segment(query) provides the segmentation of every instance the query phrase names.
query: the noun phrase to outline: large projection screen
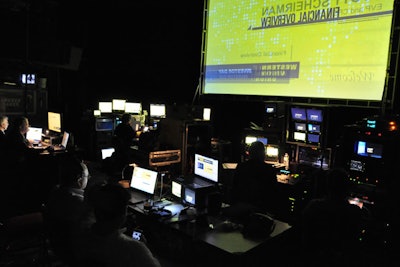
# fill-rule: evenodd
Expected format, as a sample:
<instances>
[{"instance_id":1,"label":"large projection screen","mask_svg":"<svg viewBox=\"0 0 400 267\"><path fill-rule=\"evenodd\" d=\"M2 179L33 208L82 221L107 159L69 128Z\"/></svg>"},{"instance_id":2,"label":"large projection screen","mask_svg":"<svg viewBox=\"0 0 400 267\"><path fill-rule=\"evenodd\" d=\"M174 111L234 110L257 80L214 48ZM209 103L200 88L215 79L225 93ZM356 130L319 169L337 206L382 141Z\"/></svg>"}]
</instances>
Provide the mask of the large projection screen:
<instances>
[{"instance_id":1,"label":"large projection screen","mask_svg":"<svg viewBox=\"0 0 400 267\"><path fill-rule=\"evenodd\" d=\"M201 94L250 95L336 99L382 101L387 71L394 0L240 0L208 0L205 28L203 68Z\"/></svg>"}]
</instances>

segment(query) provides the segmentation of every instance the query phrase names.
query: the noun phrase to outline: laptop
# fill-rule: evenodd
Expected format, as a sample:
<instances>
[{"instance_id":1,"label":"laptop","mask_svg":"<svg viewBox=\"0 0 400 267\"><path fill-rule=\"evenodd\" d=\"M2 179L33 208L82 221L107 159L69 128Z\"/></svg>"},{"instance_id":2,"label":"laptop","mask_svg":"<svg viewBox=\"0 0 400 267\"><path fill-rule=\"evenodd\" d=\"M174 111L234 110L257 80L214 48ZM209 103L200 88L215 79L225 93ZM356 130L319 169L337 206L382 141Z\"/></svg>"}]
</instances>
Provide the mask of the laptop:
<instances>
[{"instance_id":1,"label":"laptop","mask_svg":"<svg viewBox=\"0 0 400 267\"><path fill-rule=\"evenodd\" d=\"M133 170L131 179L130 184L130 191L131 195L130 204L136 204L141 203L145 201L154 197L156 186L158 176L158 172L153 170L137 166L135 166Z\"/></svg>"},{"instance_id":2,"label":"laptop","mask_svg":"<svg viewBox=\"0 0 400 267\"><path fill-rule=\"evenodd\" d=\"M69 133L65 131L64 131L61 143L59 144L54 145L53 147L54 151L58 151L65 150L67 146L69 138Z\"/></svg>"},{"instance_id":3,"label":"laptop","mask_svg":"<svg viewBox=\"0 0 400 267\"><path fill-rule=\"evenodd\" d=\"M43 129L39 127L29 127L29 129L26 134L26 139L33 143L33 145L37 145L41 143L42 139L42 133Z\"/></svg>"},{"instance_id":4,"label":"laptop","mask_svg":"<svg viewBox=\"0 0 400 267\"><path fill-rule=\"evenodd\" d=\"M219 176L219 161L216 159L199 154L195 154L194 170L194 174L193 179L191 185L196 188L203 187L215 186L218 182Z\"/></svg>"}]
</instances>

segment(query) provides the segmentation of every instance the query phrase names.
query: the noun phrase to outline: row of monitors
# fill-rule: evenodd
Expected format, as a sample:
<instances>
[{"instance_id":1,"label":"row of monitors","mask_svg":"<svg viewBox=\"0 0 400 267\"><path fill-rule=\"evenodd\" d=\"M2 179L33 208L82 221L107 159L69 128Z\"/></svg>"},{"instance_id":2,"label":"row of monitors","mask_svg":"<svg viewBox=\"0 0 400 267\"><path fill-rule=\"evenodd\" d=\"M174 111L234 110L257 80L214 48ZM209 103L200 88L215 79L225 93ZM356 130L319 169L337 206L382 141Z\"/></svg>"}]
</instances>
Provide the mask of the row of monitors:
<instances>
[{"instance_id":1,"label":"row of monitors","mask_svg":"<svg viewBox=\"0 0 400 267\"><path fill-rule=\"evenodd\" d=\"M95 116L99 116L102 114L106 113L121 112L133 114L142 114L142 103L138 102L127 102L126 100L118 99L113 99L112 101L106 102L99 102L98 109L94 113ZM150 117L165 118L166 116L166 104L150 104L149 108L149 112Z\"/></svg>"},{"instance_id":2,"label":"row of monitors","mask_svg":"<svg viewBox=\"0 0 400 267\"><path fill-rule=\"evenodd\" d=\"M296 107L292 107L290 108L291 112L291 116L292 120L301 121L317 122L319 123L323 122L323 113L322 109L310 108Z\"/></svg>"}]
</instances>

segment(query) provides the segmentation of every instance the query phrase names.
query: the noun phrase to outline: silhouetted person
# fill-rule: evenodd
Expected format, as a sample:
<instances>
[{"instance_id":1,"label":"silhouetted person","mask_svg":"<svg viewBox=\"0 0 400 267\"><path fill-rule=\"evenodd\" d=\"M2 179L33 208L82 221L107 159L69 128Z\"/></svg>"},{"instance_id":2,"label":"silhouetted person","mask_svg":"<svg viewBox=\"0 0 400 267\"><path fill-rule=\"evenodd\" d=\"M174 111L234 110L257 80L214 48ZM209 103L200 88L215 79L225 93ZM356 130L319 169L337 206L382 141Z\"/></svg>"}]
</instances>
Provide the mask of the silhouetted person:
<instances>
[{"instance_id":1,"label":"silhouetted person","mask_svg":"<svg viewBox=\"0 0 400 267\"><path fill-rule=\"evenodd\" d=\"M276 170L264 161L265 157L265 147L263 143L259 141L255 141L250 146L248 150L249 154L249 159L238 164L234 172L231 196L231 201L233 206L239 209L248 207L249 211L266 212L274 213L274 204L276 201L276 191L277 185Z\"/></svg>"},{"instance_id":2,"label":"silhouetted person","mask_svg":"<svg viewBox=\"0 0 400 267\"><path fill-rule=\"evenodd\" d=\"M328 171L326 175L326 196L316 199L312 199L303 210L301 227L302 231L302 246L304 250L307 266L351 266L345 264L357 264L361 262L360 249L362 245L359 238L360 238L367 225L369 215L361 208L348 202L350 183L348 175L346 171L340 168L336 168Z\"/></svg>"},{"instance_id":3,"label":"silhouetted person","mask_svg":"<svg viewBox=\"0 0 400 267\"><path fill-rule=\"evenodd\" d=\"M7 152L9 163L17 165L25 163L33 154L34 152L32 151L30 142L26 138L26 134L29 130L29 121L27 117L22 116L15 118L11 126L8 131L8 145Z\"/></svg>"},{"instance_id":4,"label":"silhouetted person","mask_svg":"<svg viewBox=\"0 0 400 267\"><path fill-rule=\"evenodd\" d=\"M132 163L133 153L131 146L132 146L134 142L134 138L136 137L136 132L132 126L134 118L130 114L126 113L122 114L121 123L117 125L114 131L113 141L113 145L115 150L111 157L103 161L103 166L108 173L112 174L116 171L121 171L127 164Z\"/></svg>"},{"instance_id":5,"label":"silhouetted person","mask_svg":"<svg viewBox=\"0 0 400 267\"><path fill-rule=\"evenodd\" d=\"M78 157L72 154L65 154L59 161L59 182L50 193L45 209L45 219L48 229L50 244L55 253L65 262L71 264L75 264L74 260L73 247L76 241L76 237L86 231L94 221L94 218L89 205L85 200L85 191L89 178L89 172L85 163Z\"/></svg>"},{"instance_id":6,"label":"silhouetted person","mask_svg":"<svg viewBox=\"0 0 400 267\"><path fill-rule=\"evenodd\" d=\"M91 190L88 196L94 212L96 220L88 233L82 236L77 248L80 263L84 266L91 264L94 266L136 266L140 267L149 266L160 266L158 259L154 257L152 253L145 243L134 239L122 232L126 222L126 215L128 202L130 198L130 194L119 184L109 183L92 190Z\"/></svg>"}]
</instances>

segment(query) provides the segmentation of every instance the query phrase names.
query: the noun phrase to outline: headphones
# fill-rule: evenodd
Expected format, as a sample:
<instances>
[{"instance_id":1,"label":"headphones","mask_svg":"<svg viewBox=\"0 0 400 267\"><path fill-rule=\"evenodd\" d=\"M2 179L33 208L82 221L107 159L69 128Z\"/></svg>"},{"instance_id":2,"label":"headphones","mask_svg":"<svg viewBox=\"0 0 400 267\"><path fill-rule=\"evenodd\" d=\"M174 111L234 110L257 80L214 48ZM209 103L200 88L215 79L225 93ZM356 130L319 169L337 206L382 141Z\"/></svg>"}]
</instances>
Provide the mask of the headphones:
<instances>
[{"instance_id":1,"label":"headphones","mask_svg":"<svg viewBox=\"0 0 400 267\"><path fill-rule=\"evenodd\" d=\"M80 163L82 170L80 177L78 179L78 183L82 189L85 189L87 185L89 177L89 171L86 165L82 160Z\"/></svg>"}]
</instances>

